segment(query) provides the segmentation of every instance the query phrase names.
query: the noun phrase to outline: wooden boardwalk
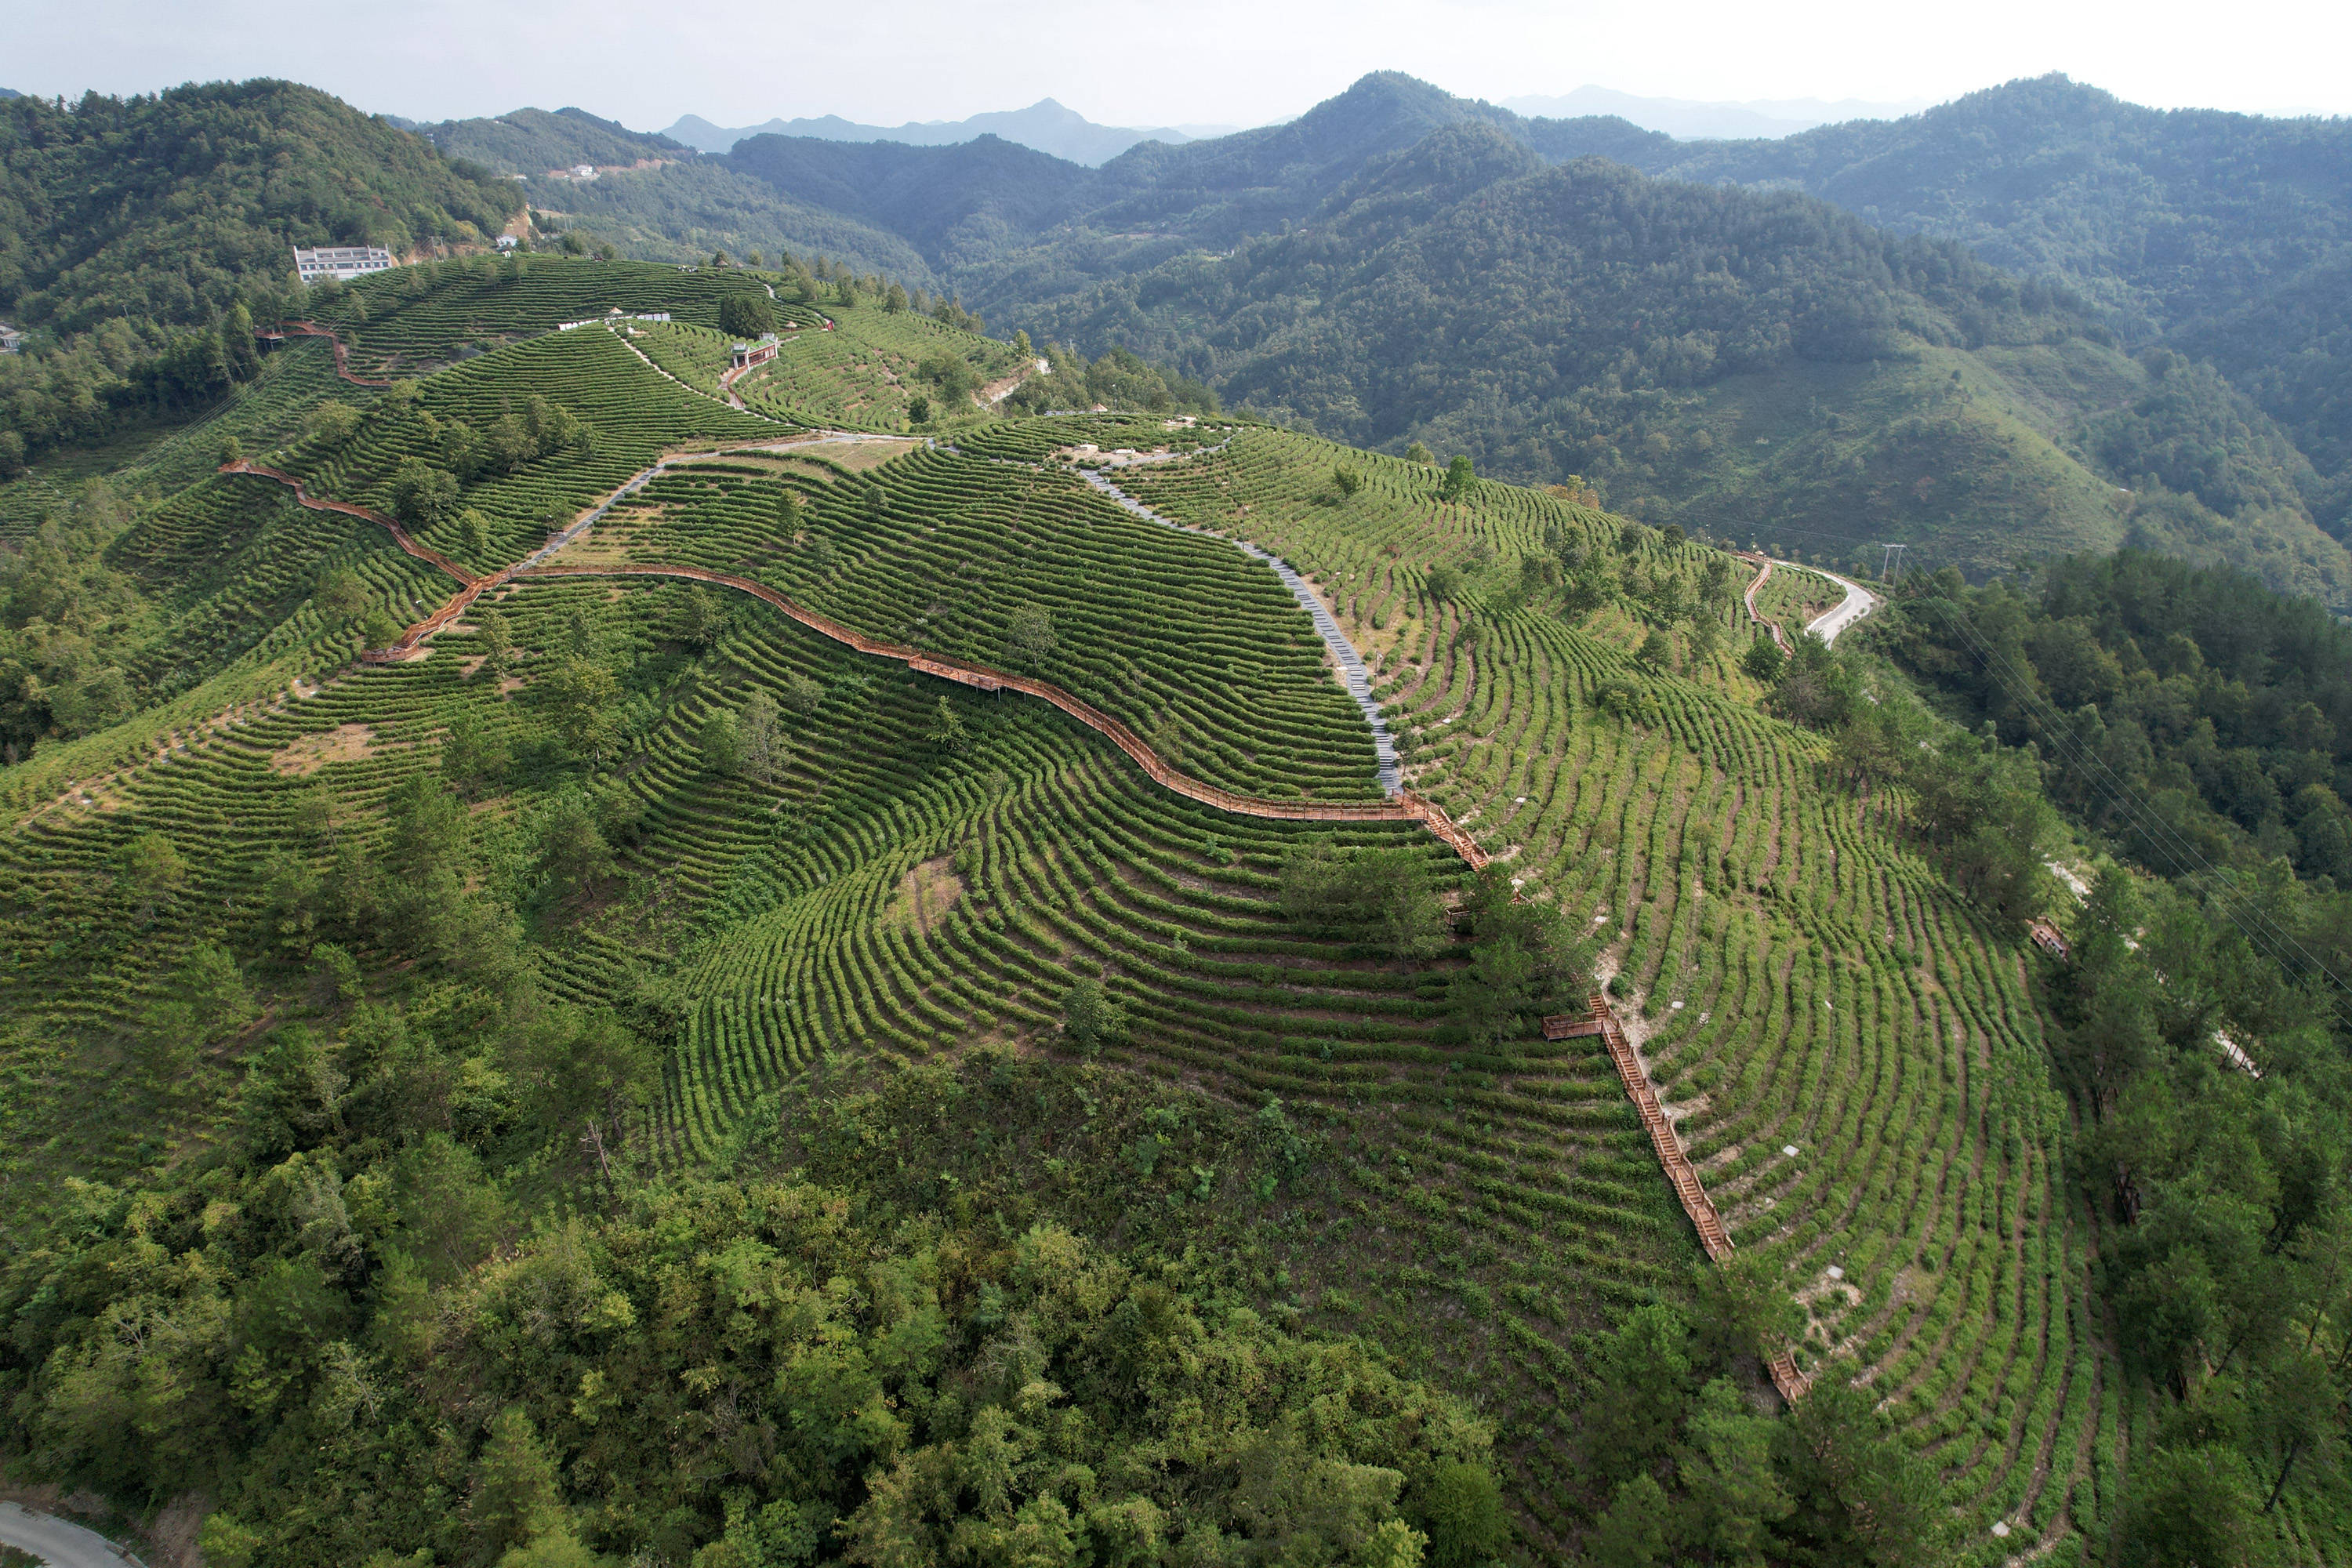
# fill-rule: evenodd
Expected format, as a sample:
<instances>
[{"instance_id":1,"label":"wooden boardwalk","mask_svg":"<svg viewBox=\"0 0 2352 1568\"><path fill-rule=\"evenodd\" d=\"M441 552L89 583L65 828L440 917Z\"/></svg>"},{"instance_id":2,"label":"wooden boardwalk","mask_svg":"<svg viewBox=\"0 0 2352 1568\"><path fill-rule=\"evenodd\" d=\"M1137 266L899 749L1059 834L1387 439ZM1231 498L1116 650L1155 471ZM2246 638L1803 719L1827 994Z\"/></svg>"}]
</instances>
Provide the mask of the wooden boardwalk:
<instances>
[{"instance_id":1,"label":"wooden boardwalk","mask_svg":"<svg viewBox=\"0 0 2352 1568\"><path fill-rule=\"evenodd\" d=\"M348 351L345 344L330 331L307 321L290 321L278 323L274 329L256 334L265 339L275 336L281 339L289 335L327 338L331 344L337 376L353 384L373 387L385 387L392 384L391 379L362 377L348 369Z\"/></svg>"},{"instance_id":2,"label":"wooden boardwalk","mask_svg":"<svg viewBox=\"0 0 2352 1568\"><path fill-rule=\"evenodd\" d=\"M1759 553L1732 552L1736 557L1757 566L1759 571L1744 594L1744 604L1751 624L1763 626L1769 629L1776 644L1784 654L1791 652L1791 647L1779 622L1760 616L1755 605L1755 595L1770 575L1773 564L1769 558Z\"/></svg>"},{"instance_id":3,"label":"wooden boardwalk","mask_svg":"<svg viewBox=\"0 0 2352 1568\"><path fill-rule=\"evenodd\" d=\"M268 478L292 489L300 505L371 521L388 530L404 552L442 570L461 585L457 593L388 647L362 654L367 663L398 662L412 656L424 641L458 618L482 592L524 577L646 576L690 580L740 592L767 603L801 625L860 653L901 662L920 672L986 691L1015 690L1043 700L1108 738L1157 783L1175 793L1221 810L1265 819L1337 822L1412 821L1421 823L1476 870L1489 863L1486 853L1433 802L1408 791L1393 800L1360 804L1274 801L1241 795L1185 774L1162 759L1126 724L1051 682L873 638L805 606L756 580L695 567L646 563L596 565L520 563L488 576L478 575L414 537L392 516L367 507L311 497L297 477L265 465L243 461L222 466L221 472Z\"/></svg>"},{"instance_id":4,"label":"wooden boardwalk","mask_svg":"<svg viewBox=\"0 0 2352 1568\"><path fill-rule=\"evenodd\" d=\"M1710 1259L1721 1263L1735 1250L1721 1216L1683 1148L1679 1136L1663 1108L1643 1064L1603 994L1596 993L1590 999L1591 1019L1607 1047L1625 1089L1665 1171ZM1785 1400L1793 1403L1806 1392L1811 1381L1799 1371L1790 1352L1784 1351L1769 1359L1767 1366L1775 1386ZM1552 1019L1546 1019L1546 1035L1551 1038Z\"/></svg>"}]
</instances>

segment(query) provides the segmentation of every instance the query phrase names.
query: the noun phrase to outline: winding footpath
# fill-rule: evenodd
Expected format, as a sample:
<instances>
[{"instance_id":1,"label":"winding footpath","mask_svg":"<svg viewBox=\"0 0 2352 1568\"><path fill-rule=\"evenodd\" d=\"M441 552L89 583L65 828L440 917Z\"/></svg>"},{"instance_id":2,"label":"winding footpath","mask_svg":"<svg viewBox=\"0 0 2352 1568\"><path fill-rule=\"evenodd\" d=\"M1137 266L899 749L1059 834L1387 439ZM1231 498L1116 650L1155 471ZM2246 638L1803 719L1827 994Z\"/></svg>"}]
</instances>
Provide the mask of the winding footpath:
<instances>
[{"instance_id":1,"label":"winding footpath","mask_svg":"<svg viewBox=\"0 0 2352 1568\"><path fill-rule=\"evenodd\" d=\"M1768 556L1746 552L1734 552L1738 558L1758 567L1758 573L1745 592L1744 604L1751 625L1759 625L1768 628L1777 647L1785 654L1792 651L1779 622L1761 616L1756 607L1755 595L1769 578L1774 563Z\"/></svg>"},{"instance_id":2,"label":"winding footpath","mask_svg":"<svg viewBox=\"0 0 2352 1568\"><path fill-rule=\"evenodd\" d=\"M461 584L457 594L387 647L363 652L362 661L383 665L411 658L425 641L459 618L482 593L521 578L574 576L677 578L726 587L762 600L798 623L860 653L900 662L918 671L985 691L1015 690L1041 699L1104 735L1162 786L1187 798L1234 814L1268 819L1339 822L1413 821L1421 823L1476 870L1489 863L1486 852L1434 803L1399 787L1391 801L1358 805L1276 801L1241 795L1187 775L1162 759L1127 725L1053 683L869 637L751 579L692 567L644 563L591 565L553 563L548 558L578 537L619 501L639 489L674 463L720 456L725 451L779 450L840 438L828 434L796 441L669 455L625 481L530 556L488 575L478 575L413 537L396 520L372 508L312 497L295 475L248 461L223 465L220 472L266 478L293 489L299 505L373 521L387 530L404 552L440 569Z\"/></svg>"},{"instance_id":3,"label":"winding footpath","mask_svg":"<svg viewBox=\"0 0 2352 1568\"><path fill-rule=\"evenodd\" d=\"M331 331L306 320L281 321L274 331L280 339L288 335L326 338L331 344L337 376L355 385L381 388L392 385L392 380L362 377L349 371L347 346Z\"/></svg>"},{"instance_id":4,"label":"winding footpath","mask_svg":"<svg viewBox=\"0 0 2352 1568\"><path fill-rule=\"evenodd\" d=\"M1549 1040L1598 1033L1610 1054L1624 1089L1652 1142L1654 1150L1710 1260L1721 1265L1734 1252L1734 1246L1714 1202L1703 1184L1657 1094L1643 1060L1601 992L1589 997L1589 1022L1563 1015L1544 1020L1544 1034ZM1807 1392L1812 1380L1797 1367L1792 1353L1785 1349L1766 1361L1766 1370L1783 1400L1792 1405Z\"/></svg>"},{"instance_id":5,"label":"winding footpath","mask_svg":"<svg viewBox=\"0 0 2352 1568\"><path fill-rule=\"evenodd\" d=\"M1245 541L1227 541L1273 567L1312 619L1372 731L1387 802L1340 805L1245 797L1187 775L1160 756L1126 724L1053 683L870 637L750 578L699 568L647 563L572 564L551 557L672 465L735 452L778 451L848 437L827 432L792 440L667 456L621 484L531 555L488 576L478 575L411 537L396 520L370 508L310 497L294 475L247 461L223 466L222 472L267 478L292 488L300 505L369 520L387 529L404 552L446 572L461 584L457 595L388 647L362 655L368 662L394 662L412 657L424 641L456 620L482 591L524 577L664 577L710 584L756 597L797 623L858 653L906 664L909 669L984 691L1014 690L1037 698L1103 735L1164 789L1216 809L1264 819L1341 822L1417 821L1476 870L1490 861L1473 837L1433 802L1403 788L1392 743L1360 656L1311 588L1286 563ZM1547 1037L1600 1035L1665 1173L1710 1260L1721 1263L1734 1251L1727 1229L1684 1149L1637 1050L1601 994L1590 998L1588 1021L1563 1016L1544 1020ZM1806 628L1827 641L1873 606L1875 598L1843 578L1834 578L1849 590L1846 602ZM1096 471L1083 471L1087 483L1135 516L1174 531L1227 537L1164 519ZM1790 1404L1802 1397L1811 1383L1784 1350L1765 1363L1775 1388ZM1768 626L1784 651L1789 646L1781 626L1758 614L1753 598L1775 563L1762 556L1743 556L1760 568L1745 598L1751 621ZM65 1568L114 1568L115 1560L68 1560Z\"/></svg>"}]
</instances>

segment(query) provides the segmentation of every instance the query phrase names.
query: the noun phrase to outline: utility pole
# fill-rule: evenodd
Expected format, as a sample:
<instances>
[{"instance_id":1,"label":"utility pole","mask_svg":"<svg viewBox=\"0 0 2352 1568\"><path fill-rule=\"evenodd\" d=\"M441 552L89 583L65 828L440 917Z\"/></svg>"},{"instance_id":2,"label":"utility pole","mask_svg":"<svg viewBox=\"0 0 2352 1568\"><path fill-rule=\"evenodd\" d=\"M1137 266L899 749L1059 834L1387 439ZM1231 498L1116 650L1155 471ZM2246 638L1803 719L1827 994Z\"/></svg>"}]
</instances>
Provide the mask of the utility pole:
<instances>
[{"instance_id":1,"label":"utility pole","mask_svg":"<svg viewBox=\"0 0 2352 1568\"><path fill-rule=\"evenodd\" d=\"M1891 584L1894 580L1894 569L1906 545L1900 543L1882 544L1886 553L1883 569L1882 581Z\"/></svg>"}]
</instances>

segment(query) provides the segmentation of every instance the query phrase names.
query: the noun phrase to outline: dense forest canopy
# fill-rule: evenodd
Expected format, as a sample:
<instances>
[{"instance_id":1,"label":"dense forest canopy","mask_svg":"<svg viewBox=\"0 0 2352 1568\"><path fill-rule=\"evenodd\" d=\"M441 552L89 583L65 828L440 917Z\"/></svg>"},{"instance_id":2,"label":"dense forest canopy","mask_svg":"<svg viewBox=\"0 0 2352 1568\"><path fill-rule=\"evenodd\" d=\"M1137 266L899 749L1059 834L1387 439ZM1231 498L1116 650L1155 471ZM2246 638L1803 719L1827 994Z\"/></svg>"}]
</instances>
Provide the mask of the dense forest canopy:
<instances>
[{"instance_id":1,"label":"dense forest canopy","mask_svg":"<svg viewBox=\"0 0 2352 1568\"><path fill-rule=\"evenodd\" d=\"M551 112L528 108L494 117L407 126L453 159L462 159L502 175L537 175L586 165L627 167L642 161L693 159L696 151L667 137L636 132L576 108L567 107Z\"/></svg>"},{"instance_id":2,"label":"dense forest canopy","mask_svg":"<svg viewBox=\"0 0 2352 1568\"><path fill-rule=\"evenodd\" d=\"M2199 860L2257 870L2273 858L2288 860L2302 877L2352 885L2352 633L2313 602L2279 595L2244 574L2131 551L2053 561L2017 586L2003 582L1969 591L1948 574L1910 584L1888 635L1900 660L1950 700L1968 728L1989 722L2008 744L2036 743L2055 800L2128 847L2139 861L2171 873Z\"/></svg>"},{"instance_id":3,"label":"dense forest canopy","mask_svg":"<svg viewBox=\"0 0 2352 1568\"><path fill-rule=\"evenodd\" d=\"M1829 125L1780 140L1653 147L1627 160L1673 178L1801 188L1885 226L1959 240L2014 273L2062 278L2136 346L2158 341L2211 361L2289 429L2330 479L2344 479L2352 375L2340 339L2352 275L2352 121L2270 118L2200 110L2151 110L2055 74L1979 91L1906 120ZM2335 519L2352 502L2338 487L2326 509Z\"/></svg>"},{"instance_id":4,"label":"dense forest canopy","mask_svg":"<svg viewBox=\"0 0 2352 1568\"><path fill-rule=\"evenodd\" d=\"M281 288L291 279L290 246L376 243L400 251L432 238L449 243L486 239L521 209L511 185L442 158L426 143L313 89L275 80L182 87L158 95L118 100L91 93L67 108L34 97L12 100L0 114L0 309L22 325L79 332L118 317L142 325L190 325L209 320L254 286Z\"/></svg>"}]
</instances>

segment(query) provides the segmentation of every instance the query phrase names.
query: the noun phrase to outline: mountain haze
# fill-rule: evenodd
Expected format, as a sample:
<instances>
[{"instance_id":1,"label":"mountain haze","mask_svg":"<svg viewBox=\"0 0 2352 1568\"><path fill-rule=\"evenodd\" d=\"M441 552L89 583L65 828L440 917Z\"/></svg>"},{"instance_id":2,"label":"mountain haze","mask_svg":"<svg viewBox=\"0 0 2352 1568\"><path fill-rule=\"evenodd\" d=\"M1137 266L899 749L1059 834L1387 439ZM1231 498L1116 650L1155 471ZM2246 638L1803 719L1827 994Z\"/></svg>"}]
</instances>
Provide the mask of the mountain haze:
<instances>
[{"instance_id":1,"label":"mountain haze","mask_svg":"<svg viewBox=\"0 0 2352 1568\"><path fill-rule=\"evenodd\" d=\"M1862 119L1890 120L1929 107L1925 100L1898 104L1849 99L1832 102L1816 99L1725 102L1643 96L1587 84L1561 96L1529 95L1503 100L1503 107L1530 118L1569 119L1615 115L1639 126L1685 140L1779 138L1825 124Z\"/></svg>"},{"instance_id":2,"label":"mountain haze","mask_svg":"<svg viewBox=\"0 0 2352 1568\"><path fill-rule=\"evenodd\" d=\"M663 133L669 138L712 153L724 153L751 136L773 135L860 142L887 142L927 146L949 145L992 135L1086 166L1097 166L1139 142L1157 140L1172 145L1229 132L1230 127L1131 129L1099 125L1048 97L1021 110L984 112L956 121L909 122L895 127L859 124L834 115L788 120L777 118L755 126L727 130L696 115L683 116Z\"/></svg>"},{"instance_id":3,"label":"mountain haze","mask_svg":"<svg viewBox=\"0 0 2352 1568\"><path fill-rule=\"evenodd\" d=\"M628 167L646 161L690 157L693 150L667 137L638 132L569 106L551 112L526 107L504 115L410 127L450 156L466 158L501 174L538 175L582 165Z\"/></svg>"}]
</instances>

